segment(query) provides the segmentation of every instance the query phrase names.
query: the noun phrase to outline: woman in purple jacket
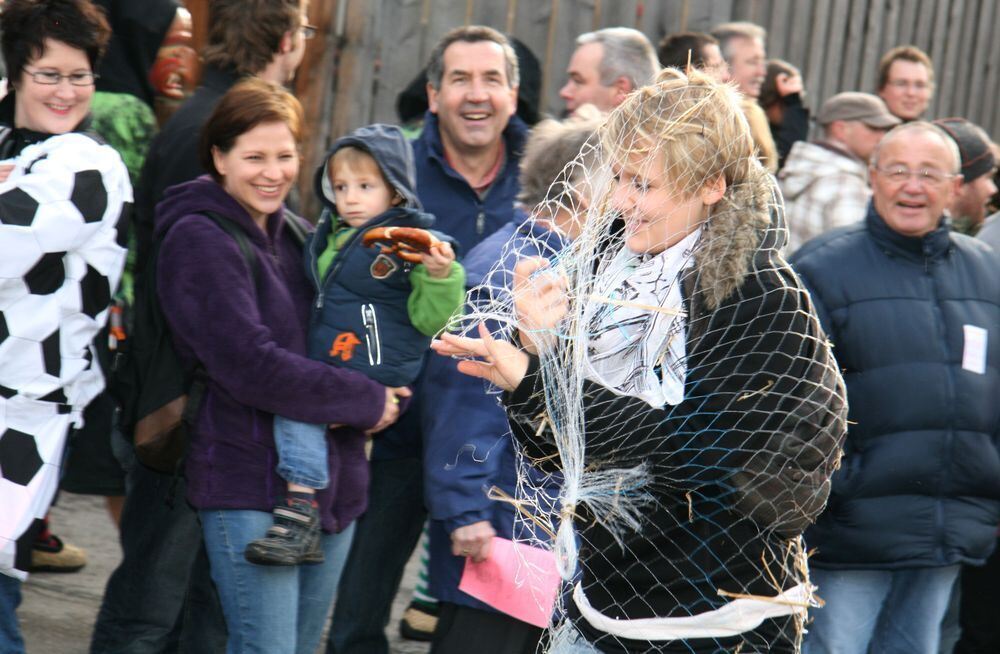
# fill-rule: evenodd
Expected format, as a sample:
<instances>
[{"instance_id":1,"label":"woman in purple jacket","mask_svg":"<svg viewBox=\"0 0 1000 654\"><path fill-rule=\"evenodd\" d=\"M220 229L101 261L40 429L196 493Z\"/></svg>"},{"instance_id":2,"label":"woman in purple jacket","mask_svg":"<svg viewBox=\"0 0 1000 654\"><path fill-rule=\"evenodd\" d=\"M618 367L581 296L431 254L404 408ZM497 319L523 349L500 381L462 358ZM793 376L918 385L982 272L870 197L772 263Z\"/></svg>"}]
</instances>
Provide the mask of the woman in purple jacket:
<instances>
[{"instance_id":1,"label":"woman in purple jacket","mask_svg":"<svg viewBox=\"0 0 1000 654\"><path fill-rule=\"evenodd\" d=\"M366 508L368 469L364 451L365 432L383 429L396 419L399 410L396 392L372 381L360 373L306 359L305 335L313 294L301 262L302 253L285 221L297 219L284 211L283 201L298 175L302 109L294 97L276 86L254 79L239 83L224 96L202 131L201 160L210 175L168 189L157 209L155 231L161 243L157 265L158 293L179 357L192 369L199 363L208 375L207 390L195 424L186 464L187 500L199 511L212 575L218 588L229 632L228 652L315 652L351 539L353 522ZM242 556L247 543L271 527L273 503L285 494L285 482L274 472L277 459L272 430L274 413L308 422L340 425L328 433L329 487L317 493L326 562L315 566L265 567L248 563ZM242 229L256 255L256 273L251 270L235 239L204 213L216 213Z\"/></svg>"}]
</instances>

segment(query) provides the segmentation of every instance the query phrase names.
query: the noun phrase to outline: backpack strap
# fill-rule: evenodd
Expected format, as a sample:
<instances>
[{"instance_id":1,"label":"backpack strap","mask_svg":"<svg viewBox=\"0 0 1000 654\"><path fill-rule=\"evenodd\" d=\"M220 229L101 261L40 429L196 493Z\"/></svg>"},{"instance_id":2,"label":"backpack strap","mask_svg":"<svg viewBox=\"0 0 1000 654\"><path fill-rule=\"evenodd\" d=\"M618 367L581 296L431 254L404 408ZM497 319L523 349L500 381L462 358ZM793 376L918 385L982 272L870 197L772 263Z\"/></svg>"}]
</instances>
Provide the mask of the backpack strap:
<instances>
[{"instance_id":1,"label":"backpack strap","mask_svg":"<svg viewBox=\"0 0 1000 654\"><path fill-rule=\"evenodd\" d=\"M308 235L306 229L303 224L303 219L286 209L283 216L284 224L288 227L293 239L300 247L304 247Z\"/></svg>"},{"instance_id":2,"label":"backpack strap","mask_svg":"<svg viewBox=\"0 0 1000 654\"><path fill-rule=\"evenodd\" d=\"M218 213L211 211L200 212L211 220L235 240L243 258L250 270L255 289L259 279L259 261L257 255L244 230L232 220ZM193 372L192 383L188 392L188 399L182 415L183 422L190 427L194 424L196 418L206 390L208 377L203 366L199 361Z\"/></svg>"},{"instance_id":3,"label":"backpack strap","mask_svg":"<svg viewBox=\"0 0 1000 654\"><path fill-rule=\"evenodd\" d=\"M232 220L216 212L206 210L199 213L201 213L210 219L230 236L235 240L246 263L250 270L254 282L255 288L259 278L259 262L256 253L247 236L244 230Z\"/></svg>"}]
</instances>

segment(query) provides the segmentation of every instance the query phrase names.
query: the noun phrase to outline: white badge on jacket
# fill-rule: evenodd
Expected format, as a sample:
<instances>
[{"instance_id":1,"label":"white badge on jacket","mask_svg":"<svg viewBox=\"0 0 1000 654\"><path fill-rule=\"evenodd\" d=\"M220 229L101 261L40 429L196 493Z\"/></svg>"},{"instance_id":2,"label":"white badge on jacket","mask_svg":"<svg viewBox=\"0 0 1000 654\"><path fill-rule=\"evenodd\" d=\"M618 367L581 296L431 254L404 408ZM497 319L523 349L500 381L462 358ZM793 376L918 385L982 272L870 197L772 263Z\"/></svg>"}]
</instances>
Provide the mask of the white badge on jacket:
<instances>
[{"instance_id":1,"label":"white badge on jacket","mask_svg":"<svg viewBox=\"0 0 1000 654\"><path fill-rule=\"evenodd\" d=\"M967 324L963 326L964 332L964 344L962 366L964 370L980 374L985 374L986 370L987 354L987 342L988 330L977 326Z\"/></svg>"}]
</instances>

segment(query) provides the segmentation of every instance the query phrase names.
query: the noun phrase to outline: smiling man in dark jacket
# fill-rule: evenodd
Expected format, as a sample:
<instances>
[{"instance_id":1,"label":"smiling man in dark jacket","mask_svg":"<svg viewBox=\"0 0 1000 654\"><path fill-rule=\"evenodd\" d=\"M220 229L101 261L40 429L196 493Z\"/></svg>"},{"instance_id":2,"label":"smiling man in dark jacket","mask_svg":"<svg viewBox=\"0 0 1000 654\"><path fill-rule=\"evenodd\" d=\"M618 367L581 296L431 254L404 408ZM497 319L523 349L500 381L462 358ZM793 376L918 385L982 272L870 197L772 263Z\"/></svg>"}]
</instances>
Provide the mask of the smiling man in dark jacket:
<instances>
[{"instance_id":1,"label":"smiling man in dark jacket","mask_svg":"<svg viewBox=\"0 0 1000 654\"><path fill-rule=\"evenodd\" d=\"M513 218L520 155L528 128L515 114L519 79L518 60L506 37L491 28L470 25L447 32L432 52L427 72L429 109L421 136L413 143L417 178L417 194L425 210L436 217L435 228L453 237L466 252ZM340 597L350 599L336 604L327 654L385 654L389 648L383 632L405 566L416 544L427 515L423 502L422 437L434 437L420 432L421 394L433 405L433 391L418 381L413 406L396 425L375 437L371 463L371 482L368 513L360 520L338 592ZM482 546L494 536L488 521L481 520L455 528L462 549Z\"/></svg>"},{"instance_id":2,"label":"smiling man in dark jacket","mask_svg":"<svg viewBox=\"0 0 1000 654\"><path fill-rule=\"evenodd\" d=\"M953 141L937 127L922 121L896 127L881 140L870 168L874 196L864 222L831 231L801 247L792 262L809 289L847 385L850 424L842 466L835 476L828 507L805 536L808 547L817 549L810 561L813 582L826 602L809 628L805 650L810 654L840 652L936 652L941 620L961 564L981 565L993 548L1000 514L1000 458L996 449L1000 423L995 405L1000 385L1000 265L986 246L953 231L945 210L958 188L959 155Z\"/></svg>"}]
</instances>

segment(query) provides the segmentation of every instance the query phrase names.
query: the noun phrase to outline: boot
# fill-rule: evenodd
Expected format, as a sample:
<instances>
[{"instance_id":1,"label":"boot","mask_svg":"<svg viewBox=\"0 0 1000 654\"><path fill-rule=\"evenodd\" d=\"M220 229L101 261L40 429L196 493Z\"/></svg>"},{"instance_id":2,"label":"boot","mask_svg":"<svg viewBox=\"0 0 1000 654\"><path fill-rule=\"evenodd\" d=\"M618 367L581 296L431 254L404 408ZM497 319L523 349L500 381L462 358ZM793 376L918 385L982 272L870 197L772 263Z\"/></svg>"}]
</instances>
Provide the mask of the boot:
<instances>
[{"instance_id":1,"label":"boot","mask_svg":"<svg viewBox=\"0 0 1000 654\"><path fill-rule=\"evenodd\" d=\"M288 498L284 504L276 506L273 512L274 522L263 538L250 542L245 549L244 556L249 562L261 565L273 565L288 566L301 564L318 564L325 560L320 544L320 526L317 506L313 502L295 498Z\"/></svg>"}]
</instances>

